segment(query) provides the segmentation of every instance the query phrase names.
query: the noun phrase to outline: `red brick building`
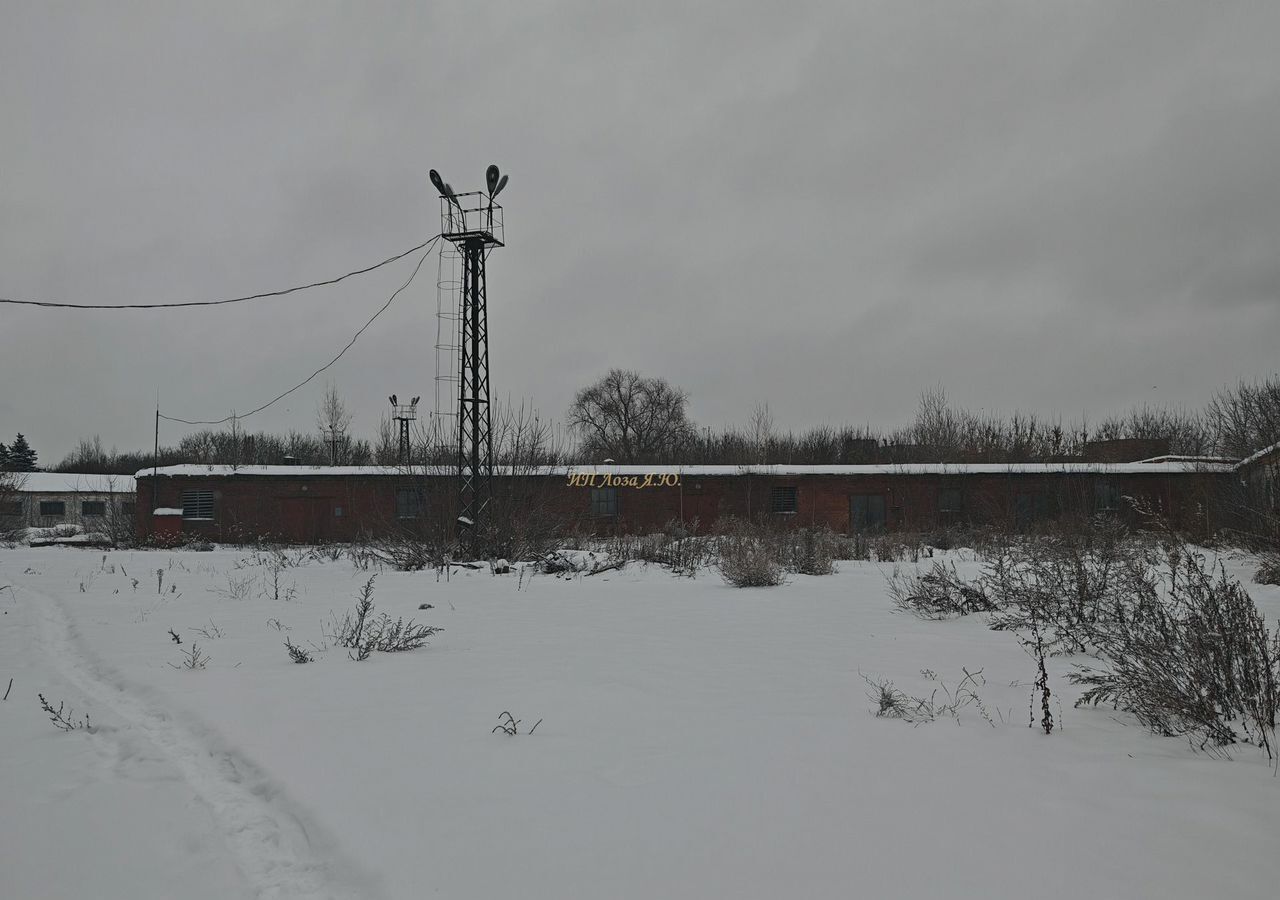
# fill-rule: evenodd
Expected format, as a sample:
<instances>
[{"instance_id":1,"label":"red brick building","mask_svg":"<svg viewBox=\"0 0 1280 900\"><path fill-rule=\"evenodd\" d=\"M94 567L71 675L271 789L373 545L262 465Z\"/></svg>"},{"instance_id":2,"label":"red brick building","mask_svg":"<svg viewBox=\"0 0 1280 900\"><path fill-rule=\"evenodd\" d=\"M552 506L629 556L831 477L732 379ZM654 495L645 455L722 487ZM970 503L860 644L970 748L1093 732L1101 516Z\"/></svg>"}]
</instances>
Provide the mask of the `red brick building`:
<instances>
[{"instance_id":1,"label":"red brick building","mask_svg":"<svg viewBox=\"0 0 1280 900\"><path fill-rule=\"evenodd\" d=\"M1165 457L1136 463L915 464L831 466L643 466L556 467L518 474L505 472L495 475L494 503L533 506L593 530L648 531L674 520L704 528L720 518L769 516L804 525L822 524L844 533L859 530L927 530L949 524L1003 523L1019 529L1069 513L1113 512L1132 516L1131 498L1194 533L1211 533L1221 526L1219 496L1239 479L1236 463ZM347 541L429 520L444 526L453 521L453 480L449 471L389 467L185 466L137 473L138 534L151 535L155 509L182 509L182 532L224 541L266 538L289 542Z\"/></svg>"}]
</instances>

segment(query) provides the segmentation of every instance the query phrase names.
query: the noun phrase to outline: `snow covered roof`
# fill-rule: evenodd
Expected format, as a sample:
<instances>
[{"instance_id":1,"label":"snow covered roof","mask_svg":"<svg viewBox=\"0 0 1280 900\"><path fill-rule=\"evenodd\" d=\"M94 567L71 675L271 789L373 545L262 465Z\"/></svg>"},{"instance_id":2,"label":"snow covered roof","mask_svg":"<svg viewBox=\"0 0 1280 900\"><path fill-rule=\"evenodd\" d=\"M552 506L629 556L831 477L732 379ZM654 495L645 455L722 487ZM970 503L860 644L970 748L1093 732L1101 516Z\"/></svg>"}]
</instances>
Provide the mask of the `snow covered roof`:
<instances>
[{"instance_id":1,"label":"snow covered roof","mask_svg":"<svg viewBox=\"0 0 1280 900\"><path fill-rule=\"evenodd\" d=\"M1238 468L1243 468L1279 450L1280 450L1280 442L1277 442L1256 452L1243 460L1239 463Z\"/></svg>"},{"instance_id":2,"label":"snow covered roof","mask_svg":"<svg viewBox=\"0 0 1280 900\"><path fill-rule=\"evenodd\" d=\"M135 493L135 477L125 475L111 475L43 472L18 473L20 484L19 490L24 493L42 493L65 494L83 493L104 494Z\"/></svg>"},{"instance_id":3,"label":"snow covered roof","mask_svg":"<svg viewBox=\"0 0 1280 900\"><path fill-rule=\"evenodd\" d=\"M1241 461L1237 458L1232 457L1198 456L1186 455L1164 455L1146 459L1140 461L1142 463L1162 463L1177 462L1200 463L1213 463L1222 464L1233 467Z\"/></svg>"},{"instance_id":4,"label":"snow covered roof","mask_svg":"<svg viewBox=\"0 0 1280 900\"><path fill-rule=\"evenodd\" d=\"M574 474L645 475L678 475L686 478L743 475L798 476L833 475L1112 474L1160 474L1197 472L1226 473L1236 468L1233 462L1192 458L1172 459L1127 463L1068 462L1042 463L928 463L849 465L666 465L617 465L551 466L517 470L515 474L567 477ZM345 466L328 467L176 465L158 468L156 475L168 477L313 477L390 476L451 476L454 471L451 467ZM512 468L495 466L495 475L512 475ZM151 477L152 469L145 469L137 473L138 478Z\"/></svg>"}]
</instances>

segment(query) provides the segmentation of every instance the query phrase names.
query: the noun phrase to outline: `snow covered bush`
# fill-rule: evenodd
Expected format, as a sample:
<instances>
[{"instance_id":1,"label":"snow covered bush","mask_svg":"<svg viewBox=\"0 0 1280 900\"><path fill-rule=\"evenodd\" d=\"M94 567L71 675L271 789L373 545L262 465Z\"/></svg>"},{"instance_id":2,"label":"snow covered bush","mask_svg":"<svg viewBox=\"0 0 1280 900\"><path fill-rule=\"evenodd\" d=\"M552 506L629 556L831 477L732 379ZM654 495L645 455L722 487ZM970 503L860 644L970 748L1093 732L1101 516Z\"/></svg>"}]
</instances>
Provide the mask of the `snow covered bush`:
<instances>
[{"instance_id":1,"label":"snow covered bush","mask_svg":"<svg viewBox=\"0 0 1280 900\"><path fill-rule=\"evenodd\" d=\"M671 569L673 573L691 577L710 564L713 558L713 543L711 537L695 535L697 522L688 525L671 519L664 526L662 531L654 534L633 536L628 540L624 535L619 552L626 558L664 566Z\"/></svg>"},{"instance_id":2,"label":"snow covered bush","mask_svg":"<svg viewBox=\"0 0 1280 900\"><path fill-rule=\"evenodd\" d=\"M928 619L941 619L997 609L995 603L978 584L964 581L958 574L954 564L939 561L923 574L916 573L908 574L900 572L896 566L887 578L891 599L898 608Z\"/></svg>"},{"instance_id":3,"label":"snow covered bush","mask_svg":"<svg viewBox=\"0 0 1280 900\"><path fill-rule=\"evenodd\" d=\"M1242 740L1260 746L1274 760L1276 715L1280 708L1280 633L1270 634L1264 618L1241 583L1228 577L1223 566L1208 567L1201 555L1174 546L1161 569L1127 579L1127 601L1099 636L1099 655L1106 667L1080 666L1071 681L1087 686L1076 705L1107 703L1131 713L1154 732L1168 736L1185 735L1200 749L1218 749Z\"/></svg>"},{"instance_id":4,"label":"snow covered bush","mask_svg":"<svg viewBox=\"0 0 1280 900\"><path fill-rule=\"evenodd\" d=\"M598 551L575 549L560 549L546 554L539 562L539 569L543 574L560 575L592 574L611 568L616 568L625 563L625 558L616 556L605 550Z\"/></svg>"},{"instance_id":5,"label":"snow covered bush","mask_svg":"<svg viewBox=\"0 0 1280 900\"><path fill-rule=\"evenodd\" d=\"M977 585L999 611L990 624L998 630L1024 631L1034 626L1045 631L1045 640L1053 652L1082 652L1099 645L1103 633L1132 600L1134 578L1141 580L1158 558L1154 544L1129 534L1114 521L1099 519L1090 528L1057 531L1032 539L1010 542L987 553L986 562Z\"/></svg>"},{"instance_id":6,"label":"snow covered bush","mask_svg":"<svg viewBox=\"0 0 1280 900\"><path fill-rule=\"evenodd\" d=\"M1256 584L1280 585L1280 553L1266 554L1262 559L1253 579Z\"/></svg>"},{"instance_id":7,"label":"snow covered bush","mask_svg":"<svg viewBox=\"0 0 1280 900\"><path fill-rule=\"evenodd\" d=\"M673 574L691 577L714 562L715 535L697 535L698 520L687 523L672 519L666 522L659 531L648 533L619 532L603 537L582 533L565 540L564 545L581 549L568 551L560 550L544 556L544 563L561 559L560 554L590 552L609 561L608 565L615 568L633 562L658 565L670 569Z\"/></svg>"}]
</instances>

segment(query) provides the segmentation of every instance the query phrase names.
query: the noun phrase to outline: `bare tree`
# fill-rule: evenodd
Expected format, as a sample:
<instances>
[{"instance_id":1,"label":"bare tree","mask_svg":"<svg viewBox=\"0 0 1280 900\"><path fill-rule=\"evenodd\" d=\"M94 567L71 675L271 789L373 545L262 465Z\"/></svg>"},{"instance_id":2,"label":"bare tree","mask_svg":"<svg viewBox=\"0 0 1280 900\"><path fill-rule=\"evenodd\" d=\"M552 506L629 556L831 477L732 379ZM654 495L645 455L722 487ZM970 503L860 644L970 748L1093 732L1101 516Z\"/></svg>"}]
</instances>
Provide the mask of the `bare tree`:
<instances>
[{"instance_id":1,"label":"bare tree","mask_svg":"<svg viewBox=\"0 0 1280 900\"><path fill-rule=\"evenodd\" d=\"M1214 429L1218 450L1225 455L1243 458L1280 441L1280 376L1274 376L1261 383L1251 384L1241 381L1236 387L1218 392L1209 404L1207 416Z\"/></svg>"},{"instance_id":2,"label":"bare tree","mask_svg":"<svg viewBox=\"0 0 1280 900\"><path fill-rule=\"evenodd\" d=\"M768 464L770 448L774 438L774 421L769 407L766 403L757 405L753 411L748 428L748 434L752 449L753 462L759 464Z\"/></svg>"},{"instance_id":3,"label":"bare tree","mask_svg":"<svg viewBox=\"0 0 1280 900\"><path fill-rule=\"evenodd\" d=\"M376 464L384 466L396 465L399 461L399 449L398 436L395 425L390 416L384 413L380 419L376 438L373 448L373 457Z\"/></svg>"},{"instance_id":4,"label":"bare tree","mask_svg":"<svg viewBox=\"0 0 1280 900\"><path fill-rule=\"evenodd\" d=\"M352 416L340 396L335 385L330 382L317 408L316 423L322 440L331 446L334 465L350 460L349 439L346 434L351 422Z\"/></svg>"},{"instance_id":5,"label":"bare tree","mask_svg":"<svg viewBox=\"0 0 1280 900\"><path fill-rule=\"evenodd\" d=\"M579 391L568 412L568 422L580 435L582 451L594 459L610 458L620 463L656 462L676 458L695 437L695 428L686 416L687 394L660 378L647 378L634 371L614 369L596 383Z\"/></svg>"},{"instance_id":6,"label":"bare tree","mask_svg":"<svg viewBox=\"0 0 1280 900\"><path fill-rule=\"evenodd\" d=\"M27 477L23 473L0 471L0 537L9 534L25 525L25 512L22 508L22 500L21 491Z\"/></svg>"}]
</instances>

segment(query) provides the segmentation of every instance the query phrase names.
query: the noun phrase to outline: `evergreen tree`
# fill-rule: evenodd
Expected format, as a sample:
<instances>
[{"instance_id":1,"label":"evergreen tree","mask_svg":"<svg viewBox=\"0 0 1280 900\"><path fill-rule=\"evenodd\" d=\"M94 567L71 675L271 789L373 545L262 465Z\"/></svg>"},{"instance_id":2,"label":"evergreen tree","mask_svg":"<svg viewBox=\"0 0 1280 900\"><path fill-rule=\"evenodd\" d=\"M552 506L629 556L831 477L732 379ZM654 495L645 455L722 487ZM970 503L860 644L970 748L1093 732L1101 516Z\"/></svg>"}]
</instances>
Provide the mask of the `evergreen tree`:
<instances>
[{"instance_id":1,"label":"evergreen tree","mask_svg":"<svg viewBox=\"0 0 1280 900\"><path fill-rule=\"evenodd\" d=\"M8 471L8 449L3 442L0 442L0 472Z\"/></svg>"},{"instance_id":2,"label":"evergreen tree","mask_svg":"<svg viewBox=\"0 0 1280 900\"><path fill-rule=\"evenodd\" d=\"M29 445L23 434L18 433L8 451L7 467L10 471L23 472L32 472L36 470L37 454Z\"/></svg>"}]
</instances>

